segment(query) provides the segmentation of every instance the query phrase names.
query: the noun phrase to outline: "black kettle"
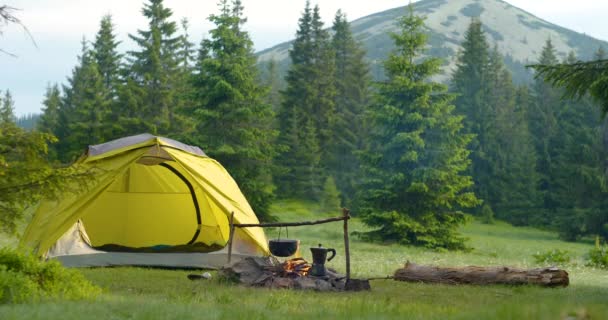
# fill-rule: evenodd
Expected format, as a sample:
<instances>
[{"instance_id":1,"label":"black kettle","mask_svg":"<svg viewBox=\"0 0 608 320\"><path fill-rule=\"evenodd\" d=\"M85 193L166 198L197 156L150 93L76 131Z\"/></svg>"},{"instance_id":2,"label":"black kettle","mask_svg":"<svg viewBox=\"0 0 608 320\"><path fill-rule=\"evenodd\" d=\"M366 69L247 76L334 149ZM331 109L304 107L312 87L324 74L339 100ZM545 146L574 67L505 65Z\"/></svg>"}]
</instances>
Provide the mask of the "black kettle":
<instances>
[{"instance_id":1,"label":"black kettle","mask_svg":"<svg viewBox=\"0 0 608 320\"><path fill-rule=\"evenodd\" d=\"M334 258L336 254L336 250L332 248L323 248L321 243L317 248L314 247L310 248L313 258L313 263L310 271L311 275L320 277L326 275L326 271L325 264L326 261L330 261ZM333 253L328 259L327 256L328 252Z\"/></svg>"}]
</instances>

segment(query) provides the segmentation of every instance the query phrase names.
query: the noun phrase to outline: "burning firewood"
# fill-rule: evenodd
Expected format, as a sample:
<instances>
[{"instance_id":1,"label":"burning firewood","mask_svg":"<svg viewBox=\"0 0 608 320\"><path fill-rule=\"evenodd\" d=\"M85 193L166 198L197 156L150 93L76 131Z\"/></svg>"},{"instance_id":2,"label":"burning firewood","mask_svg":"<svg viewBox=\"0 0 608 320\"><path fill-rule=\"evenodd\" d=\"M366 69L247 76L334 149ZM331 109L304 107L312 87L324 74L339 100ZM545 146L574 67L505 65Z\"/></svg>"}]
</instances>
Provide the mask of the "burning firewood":
<instances>
[{"instance_id":1,"label":"burning firewood","mask_svg":"<svg viewBox=\"0 0 608 320\"><path fill-rule=\"evenodd\" d=\"M311 264L301 258L292 259L281 262L274 258L248 257L237 262L226 266L220 272L220 276L228 279L232 279L244 285L258 287L289 289L304 290L327 291L362 290L369 290L369 281L365 286L360 284L348 286L346 276L340 274L328 267L325 277L316 277L309 274Z\"/></svg>"}]
</instances>

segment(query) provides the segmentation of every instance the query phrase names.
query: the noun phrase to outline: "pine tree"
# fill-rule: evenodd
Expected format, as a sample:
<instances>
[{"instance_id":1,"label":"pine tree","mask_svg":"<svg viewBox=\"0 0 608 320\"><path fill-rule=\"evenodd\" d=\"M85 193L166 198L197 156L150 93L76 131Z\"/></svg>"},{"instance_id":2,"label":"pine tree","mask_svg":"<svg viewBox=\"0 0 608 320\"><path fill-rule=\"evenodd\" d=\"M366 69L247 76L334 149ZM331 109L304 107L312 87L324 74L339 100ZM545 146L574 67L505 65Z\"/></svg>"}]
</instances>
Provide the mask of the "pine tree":
<instances>
[{"instance_id":1,"label":"pine tree","mask_svg":"<svg viewBox=\"0 0 608 320\"><path fill-rule=\"evenodd\" d=\"M486 127L484 141L480 141L480 150L483 150L483 158L487 166L487 171L477 178L478 183L482 184L487 195L486 203L498 212L498 217L514 222L525 219L531 210L537 209L539 204L536 189L538 182L536 171L536 160L534 146L526 123L528 107L523 101L518 101L518 94L523 96L524 92L519 93L513 84L510 72L505 68L503 59L496 46L490 54L488 66L484 73L485 82L483 86L483 102L486 106Z\"/></svg>"},{"instance_id":2,"label":"pine tree","mask_svg":"<svg viewBox=\"0 0 608 320\"><path fill-rule=\"evenodd\" d=\"M298 160L293 168L295 177L294 185L295 195L300 198L316 200L320 199L323 181L321 165L307 165L310 164L320 164L321 160L321 148L319 144L318 135L314 120L310 117L302 117L307 120L300 129L298 139L299 144L294 155Z\"/></svg>"},{"instance_id":3,"label":"pine tree","mask_svg":"<svg viewBox=\"0 0 608 320\"><path fill-rule=\"evenodd\" d=\"M334 19L332 45L335 55L336 72L335 77L336 88L335 105L335 119L330 129L332 131L329 148L331 156L328 160L328 168L329 174L335 176L336 182L347 205L354 195L357 183L359 162L356 153L361 148L366 134L363 125L362 118L365 106L369 103L369 67L365 60L365 52L359 43L354 39L345 14L338 10Z\"/></svg>"},{"instance_id":4,"label":"pine tree","mask_svg":"<svg viewBox=\"0 0 608 320\"><path fill-rule=\"evenodd\" d=\"M275 180L282 195L288 197L314 198L314 192L302 189L308 182L317 180L315 176L308 176L307 172L314 174L320 170L320 158L315 155L304 158L297 157L306 154L312 150L305 150L305 146L317 145L317 136L308 137L305 135L315 133L314 127L304 130L310 116L307 112L307 105L311 103L313 75L310 71L313 59L312 44L312 12L309 1L307 1L304 11L299 20L298 27L293 45L289 52L291 64L286 76L287 88L282 92L282 103L277 116L280 131L279 136L279 144L284 148L277 159L280 170ZM310 142L306 144L300 142L301 140ZM300 168L311 168L307 171Z\"/></svg>"},{"instance_id":5,"label":"pine tree","mask_svg":"<svg viewBox=\"0 0 608 320\"><path fill-rule=\"evenodd\" d=\"M274 115L270 106L263 101L267 89L258 83L258 74L252 42L243 27L245 21L240 0L222 0L220 4L220 15L210 15L210 20L216 27L210 31L210 38L203 41L194 83L196 101L199 102L194 113L199 123L197 129L196 142L213 157L218 159L232 174L259 217L269 219L269 207L274 195L274 189L271 172L272 160L276 153L274 143L277 133L272 127Z\"/></svg>"},{"instance_id":6,"label":"pine tree","mask_svg":"<svg viewBox=\"0 0 608 320\"><path fill-rule=\"evenodd\" d=\"M452 77L452 91L458 94L455 103L458 113L465 116L464 123L464 132L474 134L475 138L469 146L472 161L471 174L475 181L475 194L485 201L490 197L490 192L487 188L490 177L491 166L485 149L487 147L489 131L492 127L494 114L493 107L485 102L485 86L490 56L489 47L479 19L472 19L462 44L462 50L458 56L457 67Z\"/></svg>"},{"instance_id":7,"label":"pine tree","mask_svg":"<svg viewBox=\"0 0 608 320\"><path fill-rule=\"evenodd\" d=\"M320 9L317 4L313 10L311 25L311 38L312 42L313 62L309 71L312 77L312 89L310 92L312 101L304 107L307 114L312 117L318 136L318 143L321 149L321 158L324 163L331 161L333 154L329 147L330 141L334 138L332 132L335 122L335 54L331 44L331 39L328 30L326 30L320 16Z\"/></svg>"},{"instance_id":8,"label":"pine tree","mask_svg":"<svg viewBox=\"0 0 608 320\"><path fill-rule=\"evenodd\" d=\"M323 28L318 5L312 10L308 1L303 14L300 19L295 41L289 53L292 63L286 77L287 88L282 92L283 101L278 116L281 134L278 142L286 148L277 159L283 173L276 179L282 194L290 193L297 197L318 200L322 187L323 179L326 174L322 163L330 161L332 154L329 145L332 138L332 127L335 121L335 55L331 46L329 32ZM311 148L319 151L321 156L311 155L292 161L296 155L302 155L311 152ZM305 143L290 144L296 142L287 135L292 131L298 132L299 140ZM298 168L309 168L301 171L302 176L294 171ZM294 130L292 119L299 119ZM287 178L297 175L297 181ZM301 188L308 185L308 191Z\"/></svg>"},{"instance_id":9,"label":"pine tree","mask_svg":"<svg viewBox=\"0 0 608 320\"><path fill-rule=\"evenodd\" d=\"M43 133L50 134L55 136L60 129L59 126L59 122L61 103L61 95L58 85L55 84L47 86L43 103L44 107L43 112L37 125L37 130ZM58 157L55 146L51 146L49 149L48 154L49 159L57 161Z\"/></svg>"},{"instance_id":10,"label":"pine tree","mask_svg":"<svg viewBox=\"0 0 608 320\"><path fill-rule=\"evenodd\" d=\"M105 139L114 139L123 136L122 128L119 121L124 111L124 107L120 102L119 95L122 84L122 72L121 67L123 55L117 51L120 43L116 38L112 16L108 14L102 17L99 30L94 41L91 53L97 65L99 73L103 80L103 85L109 96L111 112L104 121L104 133Z\"/></svg>"},{"instance_id":11,"label":"pine tree","mask_svg":"<svg viewBox=\"0 0 608 320\"><path fill-rule=\"evenodd\" d=\"M93 45L92 54L93 55L97 65L105 87L111 92L112 98L116 98L116 87L119 81L119 72L122 56L122 54L118 53L118 46L120 43L116 38L114 31L114 27L111 15L105 15L100 22L100 27Z\"/></svg>"},{"instance_id":12,"label":"pine tree","mask_svg":"<svg viewBox=\"0 0 608 320\"><path fill-rule=\"evenodd\" d=\"M558 131L557 110L561 108L561 93L556 89L542 79L537 79L533 86L535 99L529 119L529 126L531 133L534 138L534 142L537 155L537 169L539 176L539 190L542 201L542 205L545 209L543 215L537 215L533 224L539 224L546 225L550 223L552 214L557 205L551 196L552 192L552 174L551 169L555 166L551 163L555 155L553 145L560 142L556 140L556 135ZM539 63L546 65L553 65L559 62L556 55L556 51L550 39L548 38L539 58Z\"/></svg>"},{"instance_id":13,"label":"pine tree","mask_svg":"<svg viewBox=\"0 0 608 320\"><path fill-rule=\"evenodd\" d=\"M472 178L464 174L470 164L466 147L473 137L462 133L462 117L454 114L453 95L447 93L447 87L428 79L438 73L441 61L435 58L421 58L427 39L423 29L425 20L414 15L410 5L410 13L399 20L400 33L392 35L396 48L384 64L388 79L378 84L378 95L368 114L371 127L369 146L362 155L365 179L360 197L363 201L360 212L365 223L377 229L365 234L369 239L397 241L401 243L453 249L465 248L464 239L458 235L456 229L467 220L461 209L475 206L479 202L473 193L466 191L473 185Z\"/></svg>"},{"instance_id":14,"label":"pine tree","mask_svg":"<svg viewBox=\"0 0 608 320\"><path fill-rule=\"evenodd\" d=\"M280 79L278 68L276 60L272 59L266 63L266 71L263 77L262 76L262 81L269 89L268 93L266 97L266 102L272 106L272 109L275 113L279 111L280 107L281 100L280 91L283 90L282 83ZM276 126L278 127L278 123Z\"/></svg>"},{"instance_id":15,"label":"pine tree","mask_svg":"<svg viewBox=\"0 0 608 320\"><path fill-rule=\"evenodd\" d=\"M474 179L476 195L483 199L487 207L496 212L496 216L517 224L529 224L529 213L539 208L539 197L536 191L539 179L536 169L536 153L527 121L530 110L526 91L518 91L513 83L511 73L504 67L504 60L496 45L493 50L488 50L488 45L479 20L474 19L469 26L452 80L452 90L459 95L456 101L456 105L461 114L465 115L465 132L476 135L470 147L472 163L471 172Z\"/></svg>"},{"instance_id":16,"label":"pine tree","mask_svg":"<svg viewBox=\"0 0 608 320\"><path fill-rule=\"evenodd\" d=\"M187 18L183 18L180 22L180 24L183 34L178 38L180 39L177 54L177 60L180 71L184 74L190 74L193 70L193 65L195 58L195 54L194 43L189 41L189 22Z\"/></svg>"},{"instance_id":17,"label":"pine tree","mask_svg":"<svg viewBox=\"0 0 608 320\"><path fill-rule=\"evenodd\" d=\"M14 101L11 94L9 90L5 90L4 97L0 97L0 122L5 123L15 123L16 119L14 112ZM1 90L0 93L1 95Z\"/></svg>"},{"instance_id":18,"label":"pine tree","mask_svg":"<svg viewBox=\"0 0 608 320\"><path fill-rule=\"evenodd\" d=\"M580 98L588 94L594 102L598 104L604 116L608 111L608 59L583 62L577 61L572 63L556 64L546 64L540 63L533 66L537 73L537 79L544 79L551 85L565 89L566 96ZM600 51L601 56L605 54Z\"/></svg>"},{"instance_id":19,"label":"pine tree","mask_svg":"<svg viewBox=\"0 0 608 320\"><path fill-rule=\"evenodd\" d=\"M592 107L589 99L570 100L560 104L556 114L557 127L555 141L552 146L551 177L552 186L549 196L555 204L555 209L551 218L552 223L557 227L561 238L572 241L586 234L602 234L602 224L608 222L601 207L606 191L605 175L602 168L604 155L602 143L600 114L598 110ZM564 63L573 63L577 61L576 57L572 51Z\"/></svg>"},{"instance_id":20,"label":"pine tree","mask_svg":"<svg viewBox=\"0 0 608 320\"><path fill-rule=\"evenodd\" d=\"M36 128L41 132L53 134L55 133L58 127L59 110L61 101L60 91L58 85L54 84L55 85L48 85L46 89L45 96L43 102L44 107L43 112Z\"/></svg>"},{"instance_id":21,"label":"pine tree","mask_svg":"<svg viewBox=\"0 0 608 320\"><path fill-rule=\"evenodd\" d=\"M457 67L452 77L452 90L459 94L455 102L459 113L465 115L465 131L476 134L480 139L483 134L482 121L486 112L482 96L485 72L488 66L490 54L489 46L483 30L481 21L473 18L465 34L462 49L458 56Z\"/></svg>"},{"instance_id":22,"label":"pine tree","mask_svg":"<svg viewBox=\"0 0 608 320\"><path fill-rule=\"evenodd\" d=\"M135 103L141 104L133 109L139 110L138 117L144 119L139 130L150 130L153 134L169 135L186 132L190 129L184 118L180 113L179 106L183 105L179 91L175 89L178 85L180 77L178 55L182 38L176 35L177 25L174 21L170 21L173 12L163 5L163 0L150 0L141 11L148 20L148 30L138 30L136 35L128 35L139 46L139 51L128 51L130 65L127 80L129 86L139 86L140 90L129 90L131 95L135 94L139 97L123 97L130 100L128 104ZM136 125L138 121L130 118L123 119L129 125Z\"/></svg>"},{"instance_id":23,"label":"pine tree","mask_svg":"<svg viewBox=\"0 0 608 320\"><path fill-rule=\"evenodd\" d=\"M111 112L111 105L112 101L110 91L104 84L104 79L100 73L92 52L88 47L84 39L78 66L73 71L72 76L68 80L69 85L65 87L63 103L60 110L67 119L67 134L62 134L60 144L63 148L62 153L58 153L62 162L68 162L73 160L82 153L86 146L104 142L111 134L109 117Z\"/></svg>"},{"instance_id":24,"label":"pine tree","mask_svg":"<svg viewBox=\"0 0 608 320\"><path fill-rule=\"evenodd\" d=\"M528 219L522 217L530 217L532 212L537 212L542 208L541 195L538 189L540 178L537 168L538 158L534 144L534 138L530 130L528 121L533 103L533 99L527 86L522 86L516 89L515 96L515 105L510 118L505 121L511 129L507 134L503 135L504 144L509 147L509 152L506 161L509 163L511 172L505 172L505 175L509 182L506 190L509 191L509 196L503 203L503 211L502 218L512 221L525 221Z\"/></svg>"},{"instance_id":25,"label":"pine tree","mask_svg":"<svg viewBox=\"0 0 608 320\"><path fill-rule=\"evenodd\" d=\"M82 182L91 178L86 172L80 172L73 168L55 169L50 166L47 160L47 145L55 140L51 135L34 130L27 131L17 126L15 122L15 117L12 111L14 107L14 101L8 90L2 98L0 94L0 214L0 232L15 235L18 226L24 217L28 207L36 204L43 197L57 197L60 192L78 192L71 185L82 186Z\"/></svg>"}]
</instances>

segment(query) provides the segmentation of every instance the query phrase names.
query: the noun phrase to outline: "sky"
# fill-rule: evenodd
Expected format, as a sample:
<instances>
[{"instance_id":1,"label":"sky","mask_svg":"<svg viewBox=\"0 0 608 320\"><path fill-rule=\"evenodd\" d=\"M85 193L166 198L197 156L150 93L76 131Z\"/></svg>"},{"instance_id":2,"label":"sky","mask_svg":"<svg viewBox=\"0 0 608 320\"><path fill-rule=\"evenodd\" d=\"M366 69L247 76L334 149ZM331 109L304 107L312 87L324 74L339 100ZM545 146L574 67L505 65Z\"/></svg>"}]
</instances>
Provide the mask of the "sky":
<instances>
[{"instance_id":1,"label":"sky","mask_svg":"<svg viewBox=\"0 0 608 320\"><path fill-rule=\"evenodd\" d=\"M81 39L93 40L102 15L112 14L118 37L122 42L118 49L122 52L135 48L127 35L146 28L147 23L141 12L144 0L0 0L0 5L4 4L20 9L16 14L29 30L35 41L35 46L24 31L16 25L0 26L0 49L14 53L16 58L0 53L0 90L9 89L14 97L16 115L39 113L45 89L49 83L65 83L74 66L81 47ZM511 4L552 23L608 41L608 0L506 0ZM297 22L307 0L242 0L248 21L245 27L249 32L257 51L292 39L297 29ZM407 5L408 0L311 0L312 5L318 4L325 24L330 26L336 11L341 8L350 20L393 8ZM217 11L217 0L165 0L165 5L173 10L176 22L185 17L189 20L191 38L196 44L213 27L206 18Z\"/></svg>"}]
</instances>

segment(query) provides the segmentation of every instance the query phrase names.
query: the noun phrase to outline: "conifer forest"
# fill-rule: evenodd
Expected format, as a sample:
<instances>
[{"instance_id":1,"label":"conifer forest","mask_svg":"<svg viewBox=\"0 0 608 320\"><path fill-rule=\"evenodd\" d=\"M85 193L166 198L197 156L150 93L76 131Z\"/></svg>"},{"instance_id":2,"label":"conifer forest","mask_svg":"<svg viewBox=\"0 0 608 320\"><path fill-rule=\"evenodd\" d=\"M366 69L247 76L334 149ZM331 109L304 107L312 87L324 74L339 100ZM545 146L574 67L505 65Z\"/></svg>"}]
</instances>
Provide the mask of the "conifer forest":
<instances>
[{"instance_id":1,"label":"conifer forest","mask_svg":"<svg viewBox=\"0 0 608 320\"><path fill-rule=\"evenodd\" d=\"M214 26L200 43L192 43L188 20L178 21L162 0L146 0L141 11L148 26L128 35L135 49L121 53L112 15L102 17L95 37L82 39L81 50L66 82L47 85L41 116L29 116L18 126L13 110L14 100L9 89L0 92L0 184L0 209L10 213L2 216L2 231L13 232L26 204L62 189L62 179L87 175L68 168L89 146L140 133L150 133L198 146L228 170L261 220L276 220L269 210L272 203L283 198L317 201L330 210L346 206L371 229L358 235L365 240L458 250L470 247L457 230L473 217L490 224L495 220L556 231L563 240L574 241L586 236L608 240L608 124L600 103L588 95L569 95L566 88L546 80L534 65L549 67L608 59L604 47L593 48L583 59L572 53L564 59L558 56L551 38L547 38L541 53L530 59L531 82L515 82L502 53L492 42L480 20L472 17L447 82L438 80L444 60L427 53L428 43L424 18L409 8L398 21L398 31L390 35L395 48L381 64L382 76L374 76L363 45L354 37L345 12L337 11L331 24L323 24L319 5L302 7L295 37L288 52L289 63L284 71L276 61L259 62L246 27L247 20L241 0L221 0L209 20ZM33 190L39 195L23 200Z\"/></svg>"}]
</instances>

